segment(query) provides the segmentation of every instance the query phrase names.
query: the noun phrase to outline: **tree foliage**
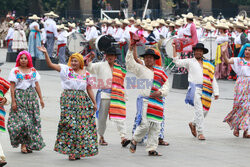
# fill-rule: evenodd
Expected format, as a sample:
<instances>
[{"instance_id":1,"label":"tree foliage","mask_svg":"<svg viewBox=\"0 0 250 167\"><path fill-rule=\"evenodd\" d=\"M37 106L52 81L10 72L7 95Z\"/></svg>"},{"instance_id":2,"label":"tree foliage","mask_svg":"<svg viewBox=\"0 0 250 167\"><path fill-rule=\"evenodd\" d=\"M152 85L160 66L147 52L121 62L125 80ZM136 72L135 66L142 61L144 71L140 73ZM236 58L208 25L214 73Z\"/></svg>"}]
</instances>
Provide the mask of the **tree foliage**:
<instances>
[{"instance_id":1,"label":"tree foliage","mask_svg":"<svg viewBox=\"0 0 250 167\"><path fill-rule=\"evenodd\" d=\"M0 15L2 15L3 16L7 14L8 11L16 11L16 15L19 16L26 16L32 14L42 15L44 12L48 12L52 10L56 13L59 14L64 14L65 10L69 7L70 0L26 0L0 0L0 8L1 6Z\"/></svg>"},{"instance_id":2,"label":"tree foliage","mask_svg":"<svg viewBox=\"0 0 250 167\"><path fill-rule=\"evenodd\" d=\"M232 3L240 5L250 5L250 0L230 0L231 2Z\"/></svg>"}]
</instances>

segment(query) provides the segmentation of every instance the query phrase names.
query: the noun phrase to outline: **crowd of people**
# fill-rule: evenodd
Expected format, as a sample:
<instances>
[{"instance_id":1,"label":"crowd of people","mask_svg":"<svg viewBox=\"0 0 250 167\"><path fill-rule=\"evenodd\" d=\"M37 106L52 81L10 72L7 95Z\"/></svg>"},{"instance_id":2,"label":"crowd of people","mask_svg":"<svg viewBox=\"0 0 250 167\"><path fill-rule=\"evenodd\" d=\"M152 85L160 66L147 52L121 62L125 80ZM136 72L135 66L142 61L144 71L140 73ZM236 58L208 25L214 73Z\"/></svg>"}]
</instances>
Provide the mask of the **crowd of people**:
<instances>
[{"instance_id":1,"label":"crowd of people","mask_svg":"<svg viewBox=\"0 0 250 167\"><path fill-rule=\"evenodd\" d=\"M60 105L61 113L54 150L60 153L68 155L70 160L77 160L83 157L98 155L98 134L100 146L107 146L104 136L106 129L107 118L115 123L121 139L121 146L126 147L130 144L129 151L135 154L137 143L147 140L146 147L149 156L161 156L157 151L158 145L168 146L170 144L164 140L165 101L170 88L167 74L165 70L167 59L171 60L175 65L180 73L188 73L189 86L185 102L195 108L194 119L189 124L192 135L200 140L205 140L204 129L204 120L208 113L211 105L213 96L215 100L219 98L219 88L216 79L236 79L233 109L224 119L233 130L233 134L238 137L240 129L244 131L243 138L250 138L249 96L250 72L250 50L249 37L250 19L239 15L235 18L217 20L212 17L196 17L192 13L184 14L174 20L167 19L145 20L130 18L122 20L116 19L104 19L97 23L90 19L86 19L83 35L88 42L92 41L103 35L111 35L119 46L113 45L105 50L105 56L103 62L94 62L96 49L89 46L89 51L93 51L87 63L83 55L76 53L67 58L65 54L68 37L74 33L80 33L80 28L74 23L70 23L57 25L54 19L60 17L53 12L45 13L46 19L41 18L36 15L29 17L31 21L29 26L20 20L5 22L1 23L1 32L5 32L8 26L6 37L1 35L1 41L7 41L8 52L17 51L16 65L10 72L8 79L2 87L3 97L0 104L1 109L6 103L11 102L11 111L8 118L7 128L10 136L11 146L16 147L21 146L21 152L26 154L44 148L45 144L41 135L41 123L39 101L43 109L44 103L41 89L39 85L40 75L33 65L35 59L45 59L48 66L59 72L63 90L60 99ZM139 79L151 81L150 86L139 89L140 95L137 99L137 112L135 120L132 139L128 139L127 126L125 122L127 117L126 106L128 99L126 94L127 84L125 80L127 71L133 73ZM211 51L206 48L202 42L205 38L214 38L217 45L217 49L214 62L205 59L204 55ZM169 50L166 50L166 58L162 50L163 40L174 39ZM102 80L104 84L99 85L96 97L93 92L93 79L92 74L95 80ZM55 41L57 45L57 55L59 59L59 64L52 63ZM1 150L1 164L6 164L5 157ZM2 120L1 124L4 130L4 117L0 117ZM26 29L29 29L29 36L26 38ZM8 99L8 91L9 87L11 95ZM44 28L39 27L41 22Z\"/></svg>"}]
</instances>

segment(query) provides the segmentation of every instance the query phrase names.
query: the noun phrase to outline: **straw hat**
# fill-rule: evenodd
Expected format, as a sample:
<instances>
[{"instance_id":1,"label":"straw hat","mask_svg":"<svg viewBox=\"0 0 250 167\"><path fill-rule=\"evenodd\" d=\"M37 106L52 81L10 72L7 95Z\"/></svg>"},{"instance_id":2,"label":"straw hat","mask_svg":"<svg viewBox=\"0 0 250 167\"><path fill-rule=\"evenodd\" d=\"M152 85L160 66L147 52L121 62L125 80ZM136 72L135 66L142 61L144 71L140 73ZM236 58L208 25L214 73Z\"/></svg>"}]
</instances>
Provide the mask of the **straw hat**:
<instances>
[{"instance_id":1,"label":"straw hat","mask_svg":"<svg viewBox=\"0 0 250 167\"><path fill-rule=\"evenodd\" d=\"M121 23L118 19L115 23L117 25L122 26L122 21Z\"/></svg>"},{"instance_id":2,"label":"straw hat","mask_svg":"<svg viewBox=\"0 0 250 167\"><path fill-rule=\"evenodd\" d=\"M146 21L147 23L151 23L151 19L147 18Z\"/></svg>"},{"instance_id":3,"label":"straw hat","mask_svg":"<svg viewBox=\"0 0 250 167\"><path fill-rule=\"evenodd\" d=\"M203 26L204 29L212 31L214 30L214 28L211 24L210 22L207 22L205 26Z\"/></svg>"},{"instance_id":4,"label":"straw hat","mask_svg":"<svg viewBox=\"0 0 250 167\"><path fill-rule=\"evenodd\" d=\"M85 23L85 25L90 26L94 26L95 25L93 20L91 20L87 23Z\"/></svg>"},{"instance_id":5,"label":"straw hat","mask_svg":"<svg viewBox=\"0 0 250 167\"><path fill-rule=\"evenodd\" d=\"M187 14L182 14L182 16L188 19L193 19L194 17L194 15L190 12L186 15Z\"/></svg>"},{"instance_id":6,"label":"straw hat","mask_svg":"<svg viewBox=\"0 0 250 167\"><path fill-rule=\"evenodd\" d=\"M58 17L60 17L52 11L48 13L43 14L46 16L51 17L57 18Z\"/></svg>"},{"instance_id":7,"label":"straw hat","mask_svg":"<svg viewBox=\"0 0 250 167\"><path fill-rule=\"evenodd\" d=\"M75 25L77 24L73 23L68 22L68 26L74 28L77 26Z\"/></svg>"},{"instance_id":8,"label":"straw hat","mask_svg":"<svg viewBox=\"0 0 250 167\"><path fill-rule=\"evenodd\" d=\"M179 20L178 19L175 23L176 26L182 26L183 24L184 23Z\"/></svg>"},{"instance_id":9,"label":"straw hat","mask_svg":"<svg viewBox=\"0 0 250 167\"><path fill-rule=\"evenodd\" d=\"M35 14L34 15L28 18L28 19L33 20L39 20L41 18L39 17Z\"/></svg>"},{"instance_id":10,"label":"straw hat","mask_svg":"<svg viewBox=\"0 0 250 167\"><path fill-rule=\"evenodd\" d=\"M167 26L171 27L175 27L175 24L173 23L171 23Z\"/></svg>"},{"instance_id":11,"label":"straw hat","mask_svg":"<svg viewBox=\"0 0 250 167\"><path fill-rule=\"evenodd\" d=\"M142 27L144 28L144 29L149 31L153 31L153 27L150 25L146 25Z\"/></svg>"},{"instance_id":12,"label":"straw hat","mask_svg":"<svg viewBox=\"0 0 250 167\"><path fill-rule=\"evenodd\" d=\"M229 29L229 27L226 23L222 22L218 23L216 26L216 28L221 29Z\"/></svg>"},{"instance_id":13,"label":"straw hat","mask_svg":"<svg viewBox=\"0 0 250 167\"><path fill-rule=\"evenodd\" d=\"M158 23L166 26L167 25L163 19L159 19Z\"/></svg>"},{"instance_id":14,"label":"straw hat","mask_svg":"<svg viewBox=\"0 0 250 167\"><path fill-rule=\"evenodd\" d=\"M135 21L134 17L130 17L129 19L128 17L128 21Z\"/></svg>"},{"instance_id":15,"label":"straw hat","mask_svg":"<svg viewBox=\"0 0 250 167\"><path fill-rule=\"evenodd\" d=\"M228 22L227 24L229 28L234 28L234 25L232 23Z\"/></svg>"},{"instance_id":16,"label":"straw hat","mask_svg":"<svg viewBox=\"0 0 250 167\"><path fill-rule=\"evenodd\" d=\"M112 24L113 22L113 20L112 19L108 19L107 22L108 24Z\"/></svg>"},{"instance_id":17,"label":"straw hat","mask_svg":"<svg viewBox=\"0 0 250 167\"><path fill-rule=\"evenodd\" d=\"M152 21L151 24L152 27L158 27L159 25L160 24L156 21Z\"/></svg>"},{"instance_id":18,"label":"straw hat","mask_svg":"<svg viewBox=\"0 0 250 167\"><path fill-rule=\"evenodd\" d=\"M136 26L138 26L142 24L142 23L140 19L137 19L135 25Z\"/></svg>"},{"instance_id":19,"label":"straw hat","mask_svg":"<svg viewBox=\"0 0 250 167\"><path fill-rule=\"evenodd\" d=\"M130 25L129 24L131 23L127 20L129 19L125 19L121 22L124 24Z\"/></svg>"},{"instance_id":20,"label":"straw hat","mask_svg":"<svg viewBox=\"0 0 250 167\"><path fill-rule=\"evenodd\" d=\"M244 29L244 30L248 28L241 22L236 22L234 26L236 28Z\"/></svg>"},{"instance_id":21,"label":"straw hat","mask_svg":"<svg viewBox=\"0 0 250 167\"><path fill-rule=\"evenodd\" d=\"M244 17L242 16L237 16L237 21L242 22L244 21Z\"/></svg>"},{"instance_id":22,"label":"straw hat","mask_svg":"<svg viewBox=\"0 0 250 167\"><path fill-rule=\"evenodd\" d=\"M12 19L9 23L11 25L15 24L14 23Z\"/></svg>"}]
</instances>

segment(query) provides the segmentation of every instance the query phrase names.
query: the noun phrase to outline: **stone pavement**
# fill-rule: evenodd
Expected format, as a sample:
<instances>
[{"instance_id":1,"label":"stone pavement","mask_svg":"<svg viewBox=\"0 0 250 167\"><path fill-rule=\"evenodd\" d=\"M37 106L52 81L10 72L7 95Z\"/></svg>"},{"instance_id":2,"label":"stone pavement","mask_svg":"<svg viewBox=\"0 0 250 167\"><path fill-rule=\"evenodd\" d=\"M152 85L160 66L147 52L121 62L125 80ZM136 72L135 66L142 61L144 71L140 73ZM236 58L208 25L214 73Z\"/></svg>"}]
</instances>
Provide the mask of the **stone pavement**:
<instances>
[{"instance_id":1,"label":"stone pavement","mask_svg":"<svg viewBox=\"0 0 250 167\"><path fill-rule=\"evenodd\" d=\"M222 122L227 113L232 109L233 99L233 91L234 81L219 81L220 95L220 99L213 102L210 112L205 120L205 131L206 141L199 141L191 135L188 123L192 120L193 114L190 110L192 108L186 105L184 101L186 90L171 89L167 98L165 138L171 145L167 147L161 146L157 150L164 155L161 157L148 157L145 151L145 146L138 146L136 154L131 154L127 148L121 148L119 135L116 128L112 122L108 121L108 127L105 135L106 139L109 144L107 147L99 147L99 155L89 158L82 158L82 160L73 162L69 161L67 156L59 154L53 151L57 130L57 125L60 117L59 102L60 94L62 91L60 82L59 73L52 71L40 71L41 77L40 84L44 98L45 104L45 108L41 110L42 126L42 134L46 143L46 147L41 151L26 155L20 153L20 148L12 148L10 144L8 133L2 134L0 140L7 158L8 163L7 167L77 167L81 166L106 167L114 166L125 167L145 167L149 166L166 167L198 166L207 167L244 167L249 166L250 160L250 140L241 137L237 138L233 136L232 132L227 124ZM128 90L127 117L126 122L128 126L129 137L131 138L131 133L136 110L136 99L138 94L138 90ZM16 63L6 63L0 67L2 70L1 77L7 78L10 71ZM6 57L6 49L0 49L0 62L4 62ZM172 76L169 74L170 82L172 86ZM130 72L127 76L134 76Z\"/></svg>"}]
</instances>

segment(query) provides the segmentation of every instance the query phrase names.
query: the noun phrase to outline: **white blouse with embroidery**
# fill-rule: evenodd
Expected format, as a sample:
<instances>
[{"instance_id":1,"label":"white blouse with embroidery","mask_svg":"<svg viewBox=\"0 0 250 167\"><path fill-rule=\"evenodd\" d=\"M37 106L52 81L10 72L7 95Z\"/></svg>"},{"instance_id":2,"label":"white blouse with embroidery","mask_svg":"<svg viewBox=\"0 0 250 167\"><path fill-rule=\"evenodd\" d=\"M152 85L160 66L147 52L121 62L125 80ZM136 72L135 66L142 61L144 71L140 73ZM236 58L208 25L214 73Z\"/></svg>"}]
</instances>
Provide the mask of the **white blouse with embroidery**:
<instances>
[{"instance_id":1,"label":"white blouse with embroidery","mask_svg":"<svg viewBox=\"0 0 250 167\"><path fill-rule=\"evenodd\" d=\"M72 68L68 66L63 64L59 64L61 68L60 75L62 88L65 90L86 90L86 88L88 84L88 79L90 76L90 75L87 71L84 75L80 75L74 72Z\"/></svg>"},{"instance_id":2,"label":"white blouse with embroidery","mask_svg":"<svg viewBox=\"0 0 250 167\"><path fill-rule=\"evenodd\" d=\"M245 76L249 77L250 75L250 62L247 61L243 58L233 58L234 62L234 64L231 64L231 66L235 72L238 76L243 76L247 77Z\"/></svg>"},{"instance_id":3,"label":"white blouse with embroidery","mask_svg":"<svg viewBox=\"0 0 250 167\"><path fill-rule=\"evenodd\" d=\"M31 68L31 72L27 73L26 74L21 72L18 67L16 67L12 69L9 75L8 80L11 82L15 82L15 87L16 89L20 89L24 90L30 87L35 87L35 83L39 81L41 77L40 76L40 75L36 70L35 68Z\"/></svg>"}]
</instances>

